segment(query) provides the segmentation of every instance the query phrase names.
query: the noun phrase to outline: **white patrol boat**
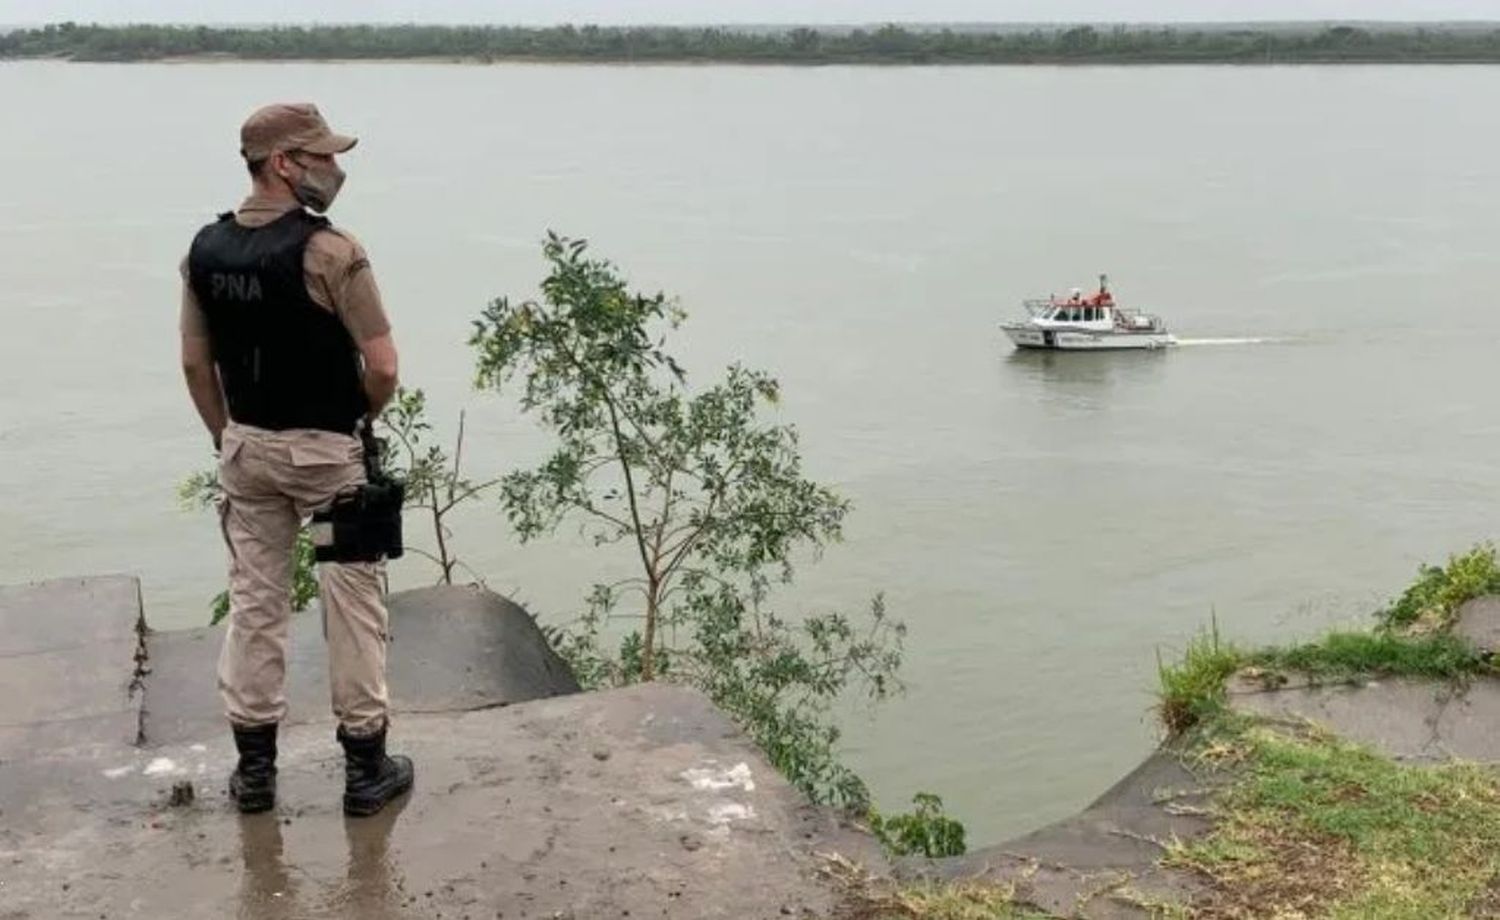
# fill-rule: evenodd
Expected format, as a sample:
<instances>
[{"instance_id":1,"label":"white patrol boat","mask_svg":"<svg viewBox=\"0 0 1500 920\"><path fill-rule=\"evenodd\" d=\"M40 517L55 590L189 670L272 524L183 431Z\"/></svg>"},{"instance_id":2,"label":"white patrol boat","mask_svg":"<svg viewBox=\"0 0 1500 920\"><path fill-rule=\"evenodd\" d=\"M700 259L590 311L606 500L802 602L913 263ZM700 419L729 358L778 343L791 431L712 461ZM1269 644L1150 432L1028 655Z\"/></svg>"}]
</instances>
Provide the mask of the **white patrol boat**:
<instances>
[{"instance_id":1,"label":"white patrol boat","mask_svg":"<svg viewBox=\"0 0 1500 920\"><path fill-rule=\"evenodd\" d=\"M1157 349L1177 344L1177 340L1169 334L1163 321L1158 316L1120 307L1108 289L1107 277L1101 275L1098 292L1086 296L1076 287L1067 300L1053 297L1023 301L1029 316L1025 321L1000 324L1002 328L1018 348L1060 350Z\"/></svg>"}]
</instances>

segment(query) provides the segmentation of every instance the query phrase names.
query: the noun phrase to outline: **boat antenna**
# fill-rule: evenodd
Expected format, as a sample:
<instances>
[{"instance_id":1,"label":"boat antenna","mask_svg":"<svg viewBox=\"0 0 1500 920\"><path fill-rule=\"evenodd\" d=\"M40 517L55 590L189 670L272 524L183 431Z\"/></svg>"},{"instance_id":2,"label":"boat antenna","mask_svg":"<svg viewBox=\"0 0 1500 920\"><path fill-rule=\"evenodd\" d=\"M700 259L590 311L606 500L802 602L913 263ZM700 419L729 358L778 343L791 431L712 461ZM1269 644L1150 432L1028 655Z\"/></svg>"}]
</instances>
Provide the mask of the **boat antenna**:
<instances>
[{"instance_id":1,"label":"boat antenna","mask_svg":"<svg viewBox=\"0 0 1500 920\"><path fill-rule=\"evenodd\" d=\"M1106 292L1108 288L1108 281L1107 274L1099 274L1100 288L1100 292Z\"/></svg>"}]
</instances>

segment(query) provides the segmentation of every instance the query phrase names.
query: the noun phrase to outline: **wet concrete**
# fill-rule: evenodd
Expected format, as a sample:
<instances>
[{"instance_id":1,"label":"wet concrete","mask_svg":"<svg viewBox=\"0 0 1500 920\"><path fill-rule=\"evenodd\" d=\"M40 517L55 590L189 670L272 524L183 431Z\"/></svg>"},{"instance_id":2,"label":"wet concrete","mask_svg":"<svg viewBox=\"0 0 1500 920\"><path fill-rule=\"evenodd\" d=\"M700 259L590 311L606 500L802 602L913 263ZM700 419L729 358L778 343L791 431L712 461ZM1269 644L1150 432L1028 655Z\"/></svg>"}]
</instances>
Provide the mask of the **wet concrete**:
<instances>
[{"instance_id":1,"label":"wet concrete","mask_svg":"<svg viewBox=\"0 0 1500 920\"><path fill-rule=\"evenodd\" d=\"M315 680L305 682L307 720L282 729L278 808L267 815L240 817L222 791L234 754L212 700L213 637L152 634L147 645L163 652L148 662L145 745L80 728L56 745L24 746L0 762L0 918L244 918L573 917L771 918L832 915L843 894L819 875L819 852L837 852L881 872L885 863L872 839L808 803L772 769L754 745L703 697L687 688L658 685L500 705L523 691L542 695L571 687L525 639L534 628L487 599L427 595L413 609L397 608L392 661L393 689L403 667L443 670L394 693L408 707L394 719L391 749L412 755L418 767L416 790L375 819L346 819L341 813L342 764ZM134 674L139 602L129 579L115 583L34 586L1 594L12 633L50 616L104 619L123 612L127 630L94 632L56 629L47 641L12 639L13 654L47 682L14 688L22 698L1 702L26 731L70 724L62 710L29 697L80 677L80 700L120 705L82 718L140 718L139 693L121 695L120 674ZM101 665L105 679L78 674L78 661ZM171 804L185 782L195 793L186 805ZM496 676L486 660L503 661L511 676ZM35 657L72 652L44 668ZM191 706L171 695L195 693Z\"/></svg>"},{"instance_id":2,"label":"wet concrete","mask_svg":"<svg viewBox=\"0 0 1500 920\"><path fill-rule=\"evenodd\" d=\"M283 735L279 806L273 814L242 817L233 812L221 788L234 758L226 740L134 750L87 761L33 763L27 774L9 776L33 789L33 805L7 817L0 838L0 917L236 917L255 918L334 917L738 917L829 916L838 895L817 879L815 851L830 849L878 865L870 841L808 804L767 765L757 750L700 695L682 688L655 685L463 713L410 716L400 721L392 747L411 754L418 764L417 788L399 808L370 820L346 819L340 810L342 760L323 726L294 726ZM195 782L199 795L189 808L169 807L169 786L183 778Z\"/></svg>"}]
</instances>

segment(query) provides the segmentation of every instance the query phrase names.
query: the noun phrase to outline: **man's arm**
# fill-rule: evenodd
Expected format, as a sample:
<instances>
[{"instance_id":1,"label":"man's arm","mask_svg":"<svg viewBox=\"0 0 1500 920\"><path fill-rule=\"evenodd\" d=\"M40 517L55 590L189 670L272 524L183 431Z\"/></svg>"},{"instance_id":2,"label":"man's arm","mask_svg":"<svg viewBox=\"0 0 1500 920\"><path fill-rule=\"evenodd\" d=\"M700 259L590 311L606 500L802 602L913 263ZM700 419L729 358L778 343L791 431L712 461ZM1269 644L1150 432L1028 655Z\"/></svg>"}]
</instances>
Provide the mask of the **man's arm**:
<instances>
[{"instance_id":1,"label":"man's arm","mask_svg":"<svg viewBox=\"0 0 1500 920\"><path fill-rule=\"evenodd\" d=\"M364 364L362 382L371 418L377 417L393 396L398 384L398 357L390 325L366 252L354 236L345 230L332 228L313 235L309 242L306 261L310 292L314 299L333 309L356 343Z\"/></svg>"},{"instance_id":2,"label":"man's arm","mask_svg":"<svg viewBox=\"0 0 1500 920\"><path fill-rule=\"evenodd\" d=\"M220 381L212 358L208 338L184 333L181 338L181 361L187 387L195 407L210 435L215 449L220 448L222 433L229 419Z\"/></svg>"},{"instance_id":3,"label":"man's arm","mask_svg":"<svg viewBox=\"0 0 1500 920\"><path fill-rule=\"evenodd\" d=\"M359 349L364 360L363 383L371 418L378 416L394 394L398 384L398 357L394 341L390 331L359 341Z\"/></svg>"},{"instance_id":4,"label":"man's arm","mask_svg":"<svg viewBox=\"0 0 1500 920\"><path fill-rule=\"evenodd\" d=\"M219 449L222 433L229 419L222 388L212 356L206 321L196 295L189 282L187 262L185 257L179 268L183 279L180 309L181 364L189 393L201 419L209 432L215 449Z\"/></svg>"}]
</instances>

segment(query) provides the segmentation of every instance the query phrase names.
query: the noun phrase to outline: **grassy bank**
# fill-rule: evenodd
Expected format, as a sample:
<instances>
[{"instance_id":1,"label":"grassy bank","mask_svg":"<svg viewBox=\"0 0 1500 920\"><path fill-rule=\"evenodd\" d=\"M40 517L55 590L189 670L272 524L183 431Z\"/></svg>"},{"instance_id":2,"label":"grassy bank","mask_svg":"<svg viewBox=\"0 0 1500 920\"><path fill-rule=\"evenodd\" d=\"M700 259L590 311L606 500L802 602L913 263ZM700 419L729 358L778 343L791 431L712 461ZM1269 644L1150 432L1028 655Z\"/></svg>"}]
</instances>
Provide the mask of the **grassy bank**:
<instances>
[{"instance_id":1,"label":"grassy bank","mask_svg":"<svg viewBox=\"0 0 1500 920\"><path fill-rule=\"evenodd\" d=\"M1199 767L1235 776L1215 802L1216 829L1204 839L1171 847L1164 864L1199 873L1209 882L1208 894L1183 913L1194 918L1302 917L1421 920L1489 916L1500 906L1500 776L1492 767L1458 763L1435 766L1407 766L1309 727L1274 726L1249 719L1221 718L1206 724L1190 751Z\"/></svg>"},{"instance_id":2,"label":"grassy bank","mask_svg":"<svg viewBox=\"0 0 1500 920\"><path fill-rule=\"evenodd\" d=\"M1495 548L1484 544L1439 566L1423 566L1413 584L1377 616L1372 630L1332 633L1315 642L1280 648L1242 649L1224 641L1216 626L1192 640L1177 659L1159 664L1158 712L1175 751L1214 792L1209 812L1214 828L1200 840L1170 842L1161 865L1198 877L1204 892L1190 904L1150 906L1157 917L1211 920L1275 917L1338 920L1431 920L1500 915L1500 772L1491 766L1457 762L1434 765L1405 765L1312 726L1259 719L1232 711L1228 698L1229 680L1239 674L1275 686L1294 678L1330 683L1392 677L1459 682L1493 671L1487 659L1449 632L1460 605L1472 598L1500 590ZM1016 904L1013 887L962 884L946 886L870 886L857 920L987 920L1046 916Z\"/></svg>"},{"instance_id":3,"label":"grassy bank","mask_svg":"<svg viewBox=\"0 0 1500 920\"><path fill-rule=\"evenodd\" d=\"M1169 734L1179 734L1224 711L1229 676L1242 671L1273 686L1293 673L1325 682L1350 681L1398 675L1431 680L1455 680L1490 670L1491 666L1475 649L1449 633L1460 606L1474 597L1500 592L1500 565L1494 545L1483 544L1449 558L1445 566L1421 565L1416 580L1376 616L1372 630L1331 633L1318 641L1294 646L1247 650L1222 641L1217 624L1188 643L1179 660L1159 663L1158 715Z\"/></svg>"},{"instance_id":4,"label":"grassy bank","mask_svg":"<svg viewBox=\"0 0 1500 920\"><path fill-rule=\"evenodd\" d=\"M1199 769L1229 778L1214 805L1215 828L1205 839L1173 846L1164 864L1200 874L1210 893L1182 915L1196 918L1299 917L1422 920L1500 915L1500 771L1477 764L1406 765L1307 725L1274 723L1237 714L1227 704L1227 681L1237 672L1275 686L1293 676L1328 682L1394 677L1458 682L1493 670L1477 650L1449 633L1458 609L1469 599L1500 589L1500 571L1493 546L1482 545L1439 566L1424 566L1408 590L1378 614L1372 631L1335 633L1307 645L1246 651L1224 643L1215 628L1191 641L1178 661L1160 666L1159 712L1164 726L1183 744L1184 757Z\"/></svg>"},{"instance_id":5,"label":"grassy bank","mask_svg":"<svg viewBox=\"0 0 1500 920\"><path fill-rule=\"evenodd\" d=\"M1178 662L1159 665L1158 715L1168 734L1179 735L1201 723L1221 716L1227 710L1227 682L1238 672L1271 688L1286 682L1294 674L1324 683L1349 682L1386 677L1410 677L1434 680L1456 680L1489 670L1489 666L1470 645L1446 633L1412 637L1384 631L1331 633L1318 642L1283 648L1246 650L1224 643L1215 629L1190 641Z\"/></svg>"}]
</instances>

